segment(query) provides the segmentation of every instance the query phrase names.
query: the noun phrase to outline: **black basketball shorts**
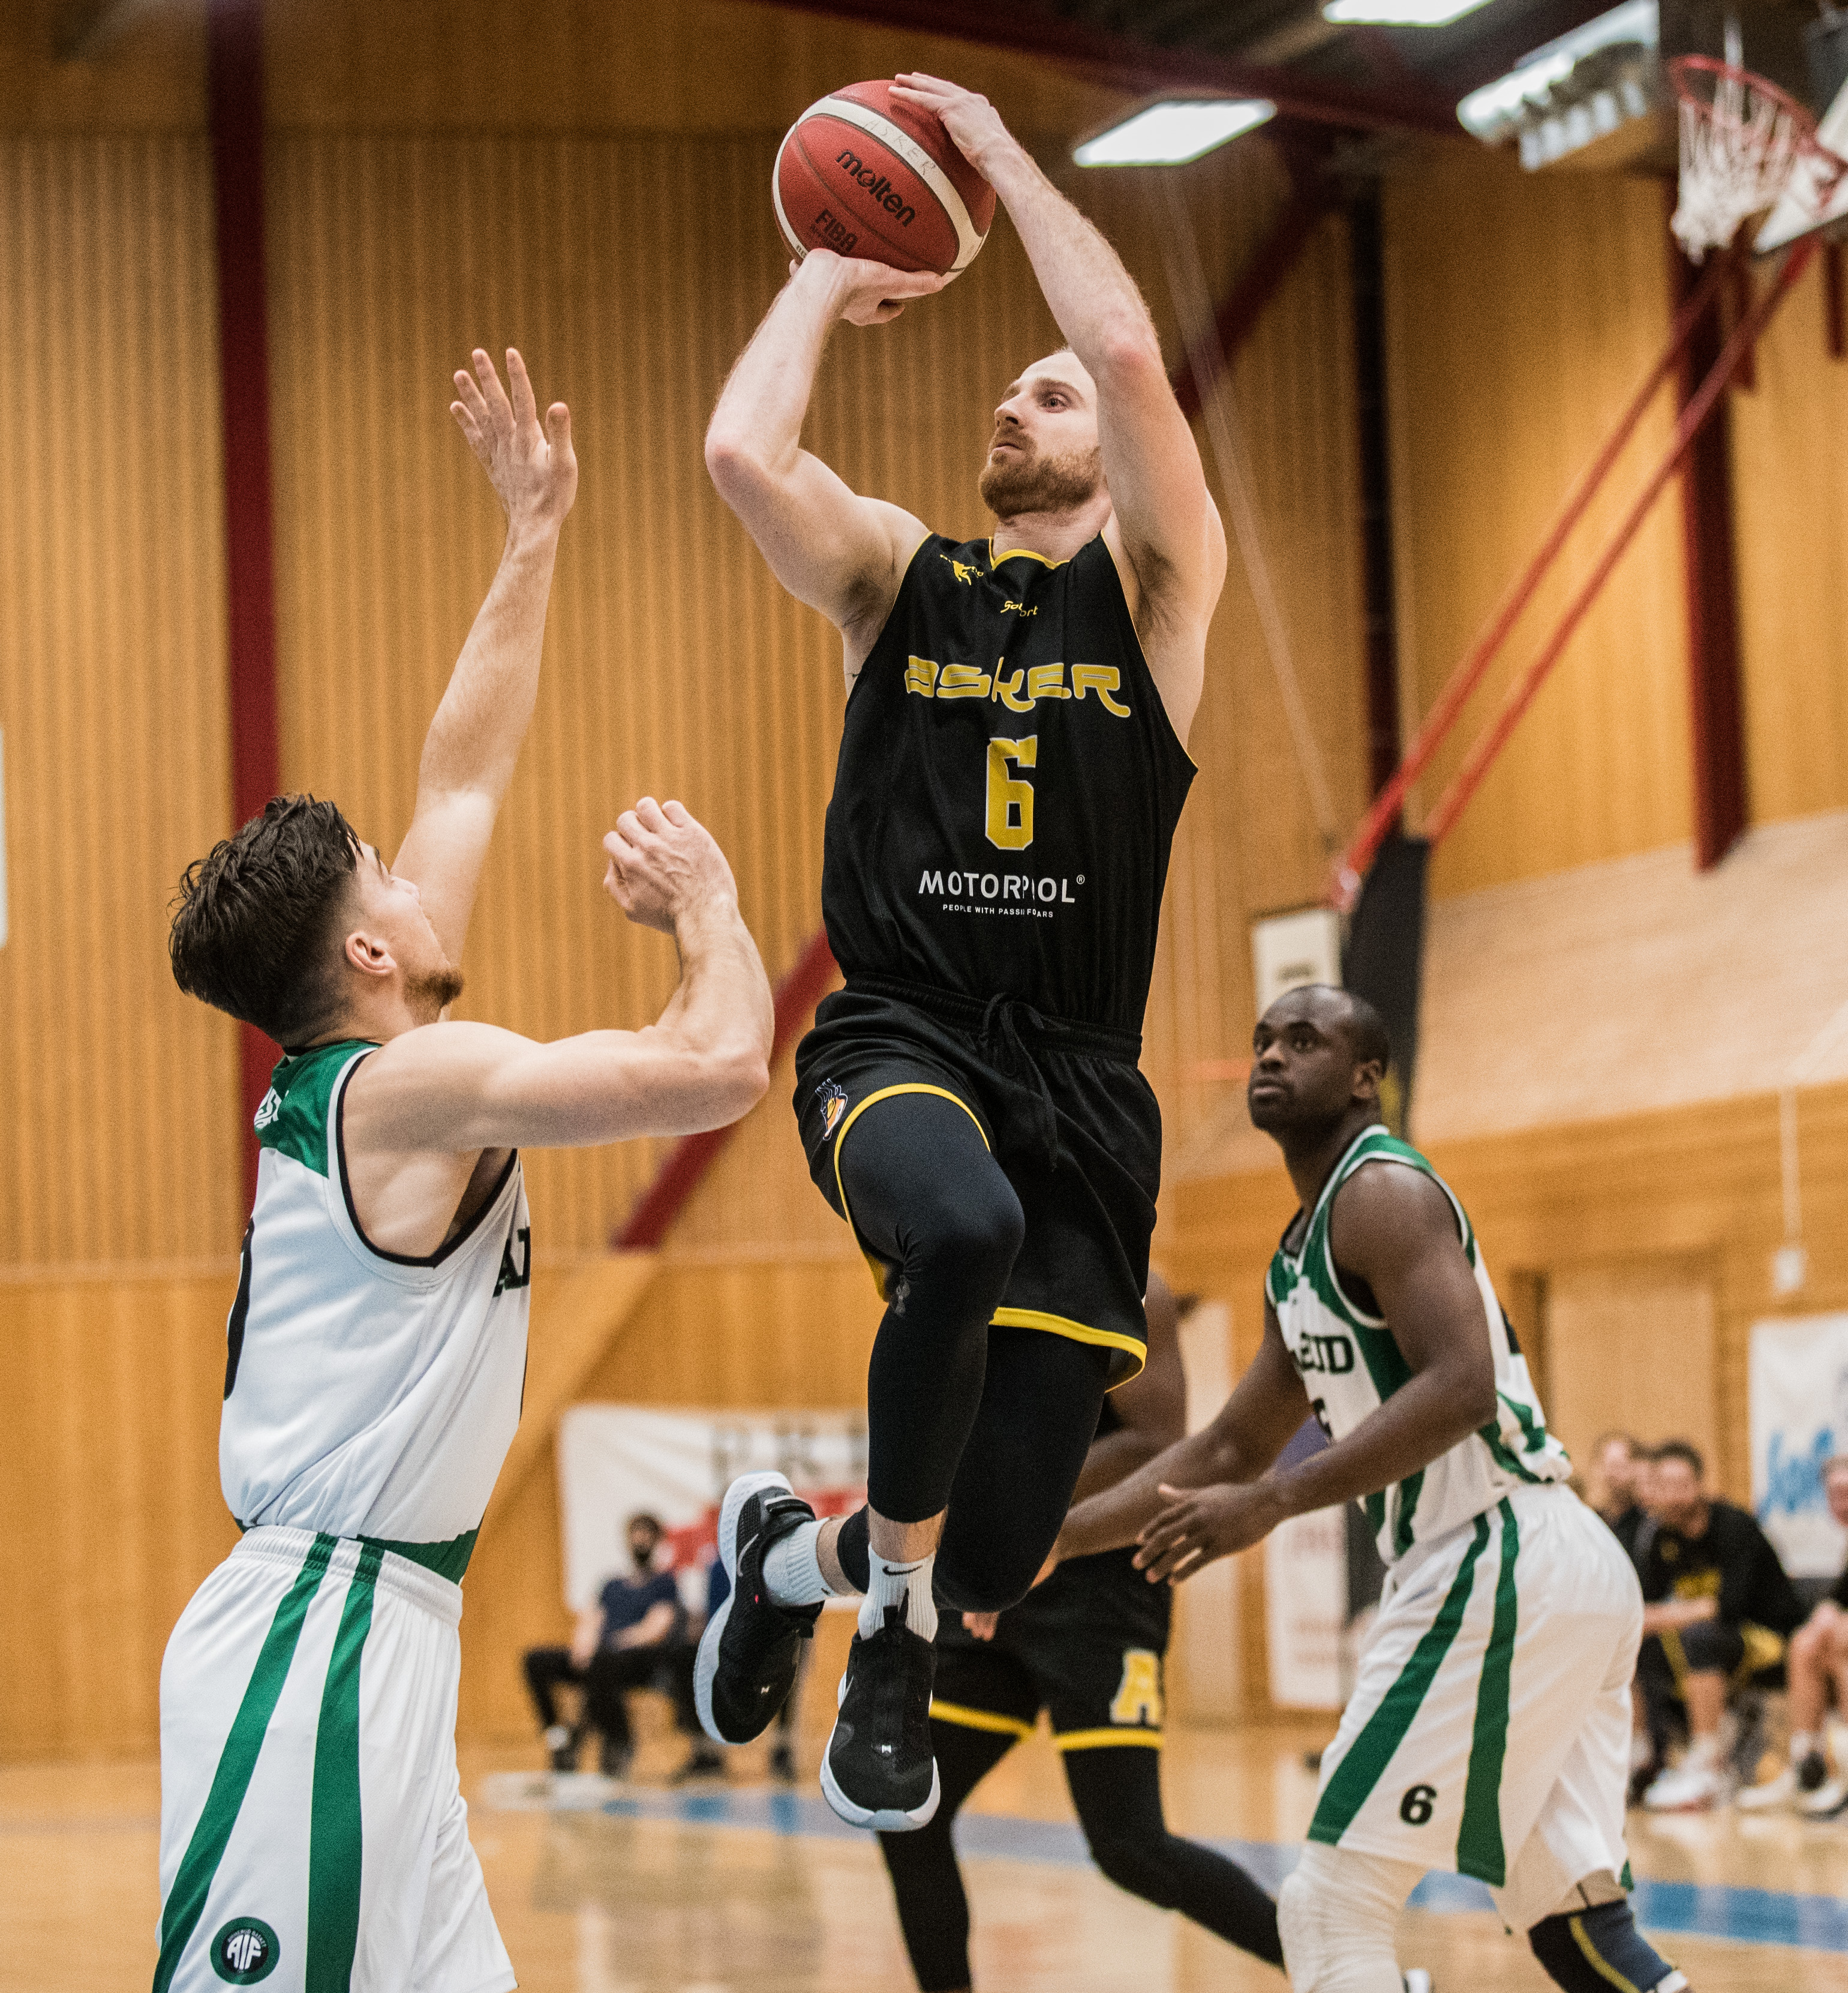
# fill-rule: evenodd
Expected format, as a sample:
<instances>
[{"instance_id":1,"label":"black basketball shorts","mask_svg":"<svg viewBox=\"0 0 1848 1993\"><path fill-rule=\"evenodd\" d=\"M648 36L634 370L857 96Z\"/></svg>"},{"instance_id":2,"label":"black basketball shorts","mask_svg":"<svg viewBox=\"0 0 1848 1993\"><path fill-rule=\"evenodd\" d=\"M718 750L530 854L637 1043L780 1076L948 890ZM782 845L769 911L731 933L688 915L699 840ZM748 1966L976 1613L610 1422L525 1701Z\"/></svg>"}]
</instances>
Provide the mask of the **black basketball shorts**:
<instances>
[{"instance_id":1,"label":"black basketball shorts","mask_svg":"<svg viewBox=\"0 0 1848 1993\"><path fill-rule=\"evenodd\" d=\"M1001 1614L993 1639L982 1642L963 1628L960 1613L946 1610L940 1615L932 1719L964 1728L1023 1737L1030 1734L1042 1708L1047 1711L1055 1744L1061 1752L1120 1746L1160 1747L1165 1710L1163 1670L1169 1635L1172 1592L1166 1584L1153 1585L1131 1564L1132 1550L1123 1549L1066 1562L1018 1605Z\"/></svg>"},{"instance_id":2,"label":"black basketball shorts","mask_svg":"<svg viewBox=\"0 0 1848 1993\"><path fill-rule=\"evenodd\" d=\"M1136 1374L1143 1362L1147 1335L1143 1306L1160 1177L1161 1131L1158 1103L1136 1062L1140 1042L1135 1034L1045 1018L1009 998L984 1004L948 993L859 979L822 1002L814 1027L797 1049L794 1104L812 1178L836 1212L852 1225L841 1180L840 1155L861 1115L879 1102L912 1092L944 1096L966 1110L1020 1201L1025 1219L1025 1237L993 1324L1044 1330L1111 1349L1112 1386ZM886 1267L855 1229L883 1299Z\"/></svg>"}]
</instances>

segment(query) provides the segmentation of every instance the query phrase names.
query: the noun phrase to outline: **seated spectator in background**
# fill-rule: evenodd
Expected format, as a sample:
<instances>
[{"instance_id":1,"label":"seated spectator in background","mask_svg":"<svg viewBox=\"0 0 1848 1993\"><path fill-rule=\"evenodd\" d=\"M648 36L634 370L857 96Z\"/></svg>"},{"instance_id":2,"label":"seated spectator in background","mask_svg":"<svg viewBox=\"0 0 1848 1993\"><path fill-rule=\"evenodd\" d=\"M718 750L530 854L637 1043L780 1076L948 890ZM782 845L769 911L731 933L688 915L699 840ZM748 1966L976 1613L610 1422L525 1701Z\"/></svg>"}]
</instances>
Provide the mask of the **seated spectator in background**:
<instances>
[{"instance_id":1,"label":"seated spectator in background","mask_svg":"<svg viewBox=\"0 0 1848 1993\"><path fill-rule=\"evenodd\" d=\"M1742 1687L1781 1686L1786 1639L1803 1621L1802 1606L1771 1545L1751 1513L1712 1495L1706 1486L1703 1458L1691 1444L1672 1440L1653 1450L1647 1480L1648 1516L1634 1551L1645 1599L1644 1636L1637 1670L1640 1731L1648 1735L1650 1768L1660 1763L1670 1734L1684 1721L1690 1741L1681 1765L1654 1776L1644 1794L1644 1805L1655 1810L1703 1810L1725 1799L1731 1784L1721 1745L1728 1697Z\"/></svg>"},{"instance_id":2,"label":"seated spectator in background","mask_svg":"<svg viewBox=\"0 0 1848 1993\"><path fill-rule=\"evenodd\" d=\"M597 1602L579 1615L570 1647L536 1647L524 1656L524 1671L555 1770L575 1770L582 1730L593 1727L600 1735L599 1769L610 1776L625 1776L633 1756L633 1737L625 1703L625 1692L637 1687L660 1686L673 1695L680 1729L698 1741L701 1737L692 1699L692 1651L687 1618L672 1572L652 1568L664 1532L656 1517L642 1513L630 1518L626 1533L635 1574L613 1577L602 1588ZM576 1728L561 1722L555 1697L559 1686L580 1685L584 1691L583 1718ZM678 1776L722 1767L722 1759L700 1740Z\"/></svg>"},{"instance_id":3,"label":"seated spectator in background","mask_svg":"<svg viewBox=\"0 0 1848 1993\"><path fill-rule=\"evenodd\" d=\"M1603 1434L1594 1443L1590 1453L1594 1477L1591 1505L1634 1558L1637 1538L1647 1515L1642 1501L1642 1482L1648 1464L1644 1449L1631 1435L1619 1430Z\"/></svg>"},{"instance_id":4,"label":"seated spectator in background","mask_svg":"<svg viewBox=\"0 0 1848 1993\"><path fill-rule=\"evenodd\" d=\"M1835 1770L1831 1775L1824 1749L1823 1722L1832 1698L1839 1718L1848 1711L1848 1567L1791 1639L1786 1658L1791 1731L1787 1765L1774 1779L1739 1795L1740 1806L1754 1811L1789 1804L1810 1817L1833 1818L1848 1810L1848 1766L1838 1747ZM1829 1511L1838 1523L1848 1525L1848 1455L1829 1461L1822 1473Z\"/></svg>"}]
</instances>

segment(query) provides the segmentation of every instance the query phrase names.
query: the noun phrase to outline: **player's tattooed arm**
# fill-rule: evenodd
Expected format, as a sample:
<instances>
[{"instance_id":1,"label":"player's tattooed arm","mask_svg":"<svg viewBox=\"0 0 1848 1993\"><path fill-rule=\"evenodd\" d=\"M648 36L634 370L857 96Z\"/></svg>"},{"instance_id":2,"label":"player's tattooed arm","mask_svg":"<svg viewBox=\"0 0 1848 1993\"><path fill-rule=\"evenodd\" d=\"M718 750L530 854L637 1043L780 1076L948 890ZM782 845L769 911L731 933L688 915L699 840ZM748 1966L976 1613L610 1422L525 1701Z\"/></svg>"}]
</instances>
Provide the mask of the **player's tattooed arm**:
<instances>
[{"instance_id":1,"label":"player's tattooed arm","mask_svg":"<svg viewBox=\"0 0 1848 1993\"><path fill-rule=\"evenodd\" d=\"M1483 1305L1448 1198L1428 1176L1404 1165L1382 1162L1363 1167L1337 1191L1330 1222L1330 1248L1345 1281L1365 1284L1412 1375L1381 1407L1321 1453L1242 1489L1167 1489L1172 1502L1143 1533L1136 1562L1153 1578L1184 1577L1211 1561L1254 1544L1284 1519L1380 1491L1422 1468L1497 1416L1496 1375Z\"/></svg>"},{"instance_id":2,"label":"player's tattooed arm","mask_svg":"<svg viewBox=\"0 0 1848 1993\"><path fill-rule=\"evenodd\" d=\"M508 348L504 388L489 354L478 348L472 356L473 371L456 371L452 414L492 484L507 516L507 535L497 572L466 638L424 743L413 821L391 869L413 882L449 960L459 963L480 871L496 819L531 719L537 692L547 607L561 528L574 500L578 475L567 407L554 402L541 419L521 355Z\"/></svg>"},{"instance_id":3,"label":"player's tattooed arm","mask_svg":"<svg viewBox=\"0 0 1848 1993\"><path fill-rule=\"evenodd\" d=\"M897 79L894 98L938 115L960 150L993 186L1020 234L1047 303L1064 338L1097 384L1099 444L1114 516L1105 534L1123 577L1143 645L1171 722L1184 742L1203 689L1206 631L1226 575L1226 543L1190 427L1170 386L1155 326L1136 283L1108 240L1050 181L984 97L927 74L911 73Z\"/></svg>"},{"instance_id":4,"label":"player's tattooed arm","mask_svg":"<svg viewBox=\"0 0 1848 1993\"><path fill-rule=\"evenodd\" d=\"M1166 1489L1249 1482L1265 1472L1310 1413L1310 1405L1272 1312L1267 1305L1265 1334L1258 1353L1217 1417L1201 1431L1182 1439L1122 1482L1072 1508L1061 1532L1055 1554L1057 1561L1137 1543L1148 1524L1169 1504Z\"/></svg>"},{"instance_id":5,"label":"player's tattooed arm","mask_svg":"<svg viewBox=\"0 0 1848 1993\"><path fill-rule=\"evenodd\" d=\"M923 524L896 505L857 494L829 467L801 446L801 432L826 340L837 321L877 325L896 316L904 300L937 291L945 280L931 272L902 273L869 262L817 249L798 265L724 386L708 429L704 455L716 487L749 532L779 580L798 599L821 611L844 634L851 679L895 602L906 565L926 534Z\"/></svg>"}]
</instances>

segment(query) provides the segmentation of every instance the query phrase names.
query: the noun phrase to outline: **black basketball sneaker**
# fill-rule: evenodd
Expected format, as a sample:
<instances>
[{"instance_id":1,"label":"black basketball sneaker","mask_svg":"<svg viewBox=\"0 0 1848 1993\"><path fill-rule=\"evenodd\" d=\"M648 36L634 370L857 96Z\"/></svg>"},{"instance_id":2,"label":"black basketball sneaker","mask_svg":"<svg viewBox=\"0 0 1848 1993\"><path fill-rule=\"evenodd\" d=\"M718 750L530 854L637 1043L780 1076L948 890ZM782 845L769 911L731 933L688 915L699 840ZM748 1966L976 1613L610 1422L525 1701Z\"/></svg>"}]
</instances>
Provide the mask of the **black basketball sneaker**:
<instances>
[{"instance_id":1,"label":"black basketball sneaker","mask_svg":"<svg viewBox=\"0 0 1848 1993\"><path fill-rule=\"evenodd\" d=\"M778 1713L794 1684L801 1639L809 1638L822 1606L781 1607L770 1600L763 1580L763 1556L774 1544L815 1516L810 1504L794 1495L787 1480L778 1472L760 1472L742 1475L731 1484L723 1499L718 1532L718 1550L732 1586L702 1636L696 1656L694 1684L696 1711L703 1730L716 1742L740 1745L759 1736Z\"/></svg>"},{"instance_id":2,"label":"black basketball sneaker","mask_svg":"<svg viewBox=\"0 0 1848 1993\"><path fill-rule=\"evenodd\" d=\"M870 1637L856 1632L839 1688L838 1718L824 1755L820 1776L824 1794L835 1814L853 1825L882 1832L902 1832L923 1827L932 1819L939 1803L940 1786L931 1737L930 1710L937 1653L932 1643L909 1629L908 1602L886 1608L883 1627Z\"/></svg>"}]
</instances>

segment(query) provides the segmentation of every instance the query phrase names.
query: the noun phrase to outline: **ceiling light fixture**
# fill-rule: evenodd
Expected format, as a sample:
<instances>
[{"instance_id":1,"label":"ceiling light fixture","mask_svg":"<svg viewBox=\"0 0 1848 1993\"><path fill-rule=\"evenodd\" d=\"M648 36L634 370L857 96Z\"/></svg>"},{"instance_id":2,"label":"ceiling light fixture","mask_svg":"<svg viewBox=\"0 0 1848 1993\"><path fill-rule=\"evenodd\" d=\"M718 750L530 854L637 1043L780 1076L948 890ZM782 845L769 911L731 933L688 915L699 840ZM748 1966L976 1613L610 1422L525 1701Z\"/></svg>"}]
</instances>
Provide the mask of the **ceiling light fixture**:
<instances>
[{"instance_id":1,"label":"ceiling light fixture","mask_svg":"<svg viewBox=\"0 0 1848 1993\"><path fill-rule=\"evenodd\" d=\"M1633 121L1648 118L1662 97L1658 0L1623 0L1623 3L1524 57L1510 73L1467 95L1457 107L1460 123L1484 144L1496 145L1516 138L1523 166L1534 171L1585 147Z\"/></svg>"},{"instance_id":2,"label":"ceiling light fixture","mask_svg":"<svg viewBox=\"0 0 1848 1993\"><path fill-rule=\"evenodd\" d=\"M1127 118L1075 145L1072 156L1076 164L1088 167L1185 163L1262 125L1275 115L1276 104L1266 100L1189 99L1164 100L1144 107Z\"/></svg>"},{"instance_id":3,"label":"ceiling light fixture","mask_svg":"<svg viewBox=\"0 0 1848 1993\"><path fill-rule=\"evenodd\" d=\"M1439 26L1449 24L1484 4L1486 0L1327 0L1323 9L1324 18L1331 23L1342 25L1362 24L1411 26Z\"/></svg>"}]
</instances>

